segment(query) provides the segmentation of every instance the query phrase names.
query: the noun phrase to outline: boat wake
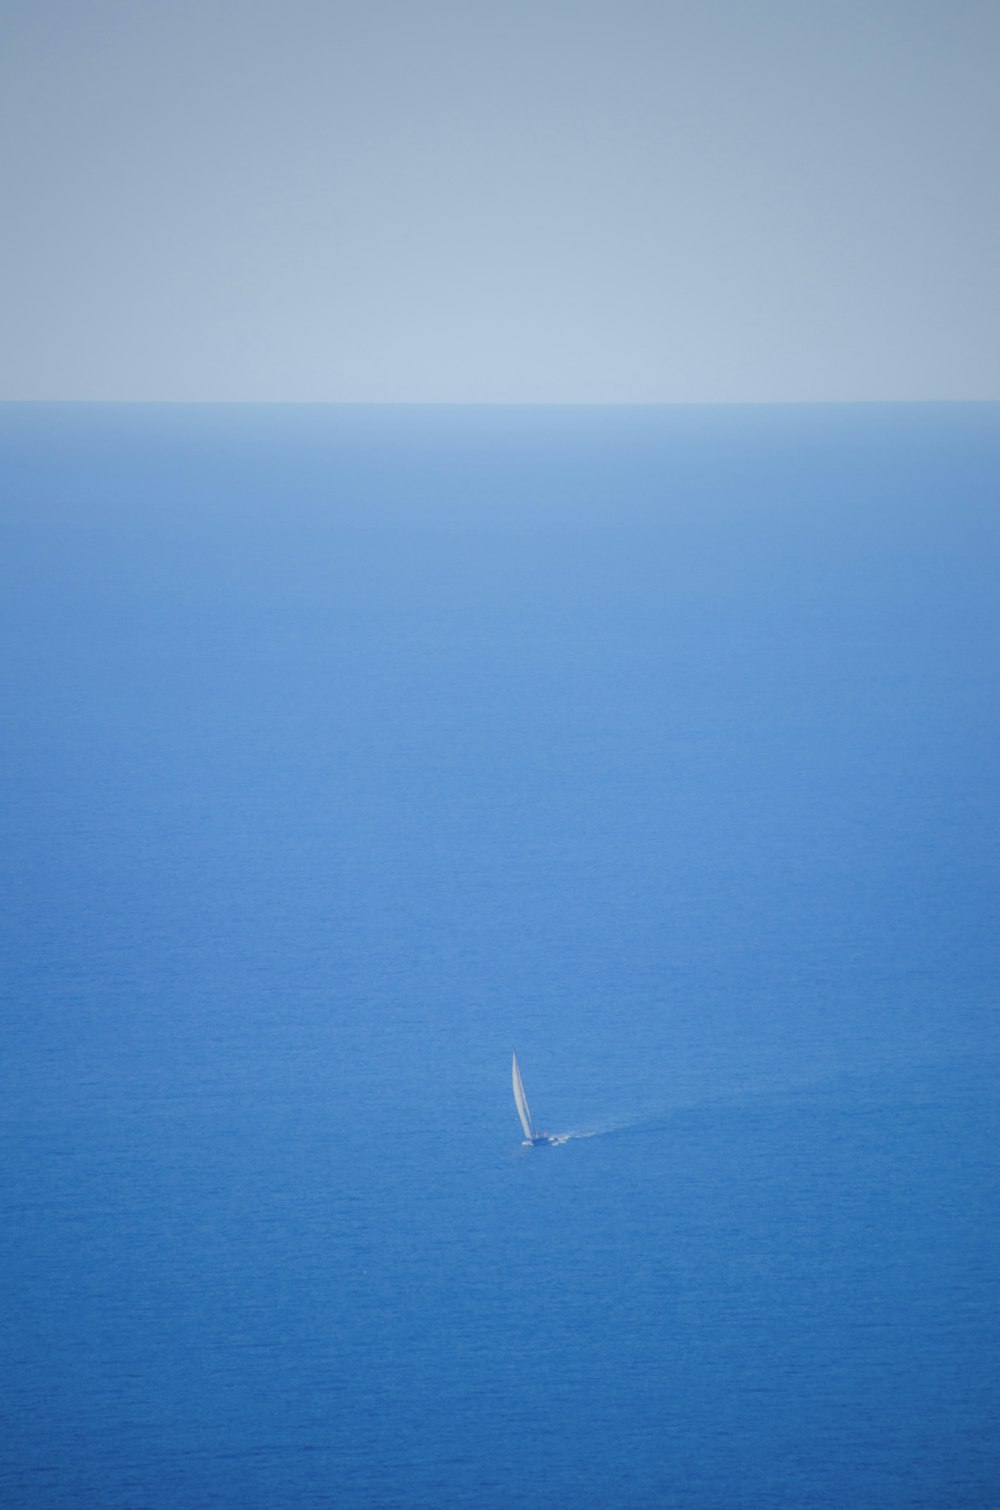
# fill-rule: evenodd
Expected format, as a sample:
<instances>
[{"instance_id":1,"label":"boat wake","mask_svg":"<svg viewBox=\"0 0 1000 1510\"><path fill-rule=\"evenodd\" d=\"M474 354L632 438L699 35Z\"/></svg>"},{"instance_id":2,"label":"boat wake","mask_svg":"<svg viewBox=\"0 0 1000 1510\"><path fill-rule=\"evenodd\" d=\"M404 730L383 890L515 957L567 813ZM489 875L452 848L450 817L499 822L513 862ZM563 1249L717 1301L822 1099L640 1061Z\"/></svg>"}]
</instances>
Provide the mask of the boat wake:
<instances>
[{"instance_id":1,"label":"boat wake","mask_svg":"<svg viewBox=\"0 0 1000 1510\"><path fill-rule=\"evenodd\" d=\"M620 1132L637 1125L636 1121L628 1120L617 1120L568 1132L564 1137L577 1140L601 1137Z\"/></svg>"},{"instance_id":2,"label":"boat wake","mask_svg":"<svg viewBox=\"0 0 1000 1510\"><path fill-rule=\"evenodd\" d=\"M548 1135L547 1144L540 1146L561 1146L569 1142L605 1136L624 1130L637 1124L626 1122L618 1122L576 1130L572 1130L559 1134ZM524 1140L521 1146L527 1148L538 1146L529 1140Z\"/></svg>"}]
</instances>

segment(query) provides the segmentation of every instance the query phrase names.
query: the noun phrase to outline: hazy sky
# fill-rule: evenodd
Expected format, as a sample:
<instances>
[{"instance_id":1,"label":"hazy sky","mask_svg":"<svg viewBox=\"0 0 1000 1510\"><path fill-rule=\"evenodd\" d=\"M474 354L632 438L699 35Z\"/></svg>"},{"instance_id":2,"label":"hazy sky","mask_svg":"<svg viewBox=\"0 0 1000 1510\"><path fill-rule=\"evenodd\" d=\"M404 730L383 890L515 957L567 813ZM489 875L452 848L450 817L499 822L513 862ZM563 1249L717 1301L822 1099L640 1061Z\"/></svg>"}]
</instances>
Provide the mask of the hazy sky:
<instances>
[{"instance_id":1,"label":"hazy sky","mask_svg":"<svg viewBox=\"0 0 1000 1510\"><path fill-rule=\"evenodd\" d=\"M364 0L0 0L0 396L8 398L606 401L1000 398L1000 0Z\"/></svg>"}]
</instances>

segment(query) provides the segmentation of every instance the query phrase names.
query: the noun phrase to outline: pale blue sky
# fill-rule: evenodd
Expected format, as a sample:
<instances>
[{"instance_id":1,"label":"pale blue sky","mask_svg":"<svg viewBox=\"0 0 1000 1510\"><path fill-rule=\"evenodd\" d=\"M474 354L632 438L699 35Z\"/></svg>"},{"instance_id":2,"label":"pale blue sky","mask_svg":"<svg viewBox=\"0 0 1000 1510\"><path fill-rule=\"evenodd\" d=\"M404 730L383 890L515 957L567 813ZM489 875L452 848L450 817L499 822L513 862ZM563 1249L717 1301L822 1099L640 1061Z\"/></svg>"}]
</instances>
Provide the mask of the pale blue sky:
<instances>
[{"instance_id":1,"label":"pale blue sky","mask_svg":"<svg viewBox=\"0 0 1000 1510\"><path fill-rule=\"evenodd\" d=\"M630 402L1000 398L1000 5L993 0L508 0L281 0L0 0L0 397L20 398Z\"/></svg>"}]
</instances>

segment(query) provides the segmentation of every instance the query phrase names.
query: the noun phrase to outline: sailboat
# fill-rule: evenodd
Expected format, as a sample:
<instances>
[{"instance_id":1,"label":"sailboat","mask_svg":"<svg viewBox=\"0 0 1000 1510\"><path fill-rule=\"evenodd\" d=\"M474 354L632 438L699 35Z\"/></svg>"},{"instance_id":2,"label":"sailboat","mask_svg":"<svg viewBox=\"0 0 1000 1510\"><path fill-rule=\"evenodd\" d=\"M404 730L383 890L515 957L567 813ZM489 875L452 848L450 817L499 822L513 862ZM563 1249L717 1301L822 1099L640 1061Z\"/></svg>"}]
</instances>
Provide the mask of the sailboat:
<instances>
[{"instance_id":1,"label":"sailboat","mask_svg":"<svg viewBox=\"0 0 1000 1510\"><path fill-rule=\"evenodd\" d=\"M515 1104L525 1136L526 1143L532 1146L554 1145L559 1140L546 1133L539 1133L535 1127L525 1093L517 1057L515 1051L512 1063L512 1079Z\"/></svg>"}]
</instances>

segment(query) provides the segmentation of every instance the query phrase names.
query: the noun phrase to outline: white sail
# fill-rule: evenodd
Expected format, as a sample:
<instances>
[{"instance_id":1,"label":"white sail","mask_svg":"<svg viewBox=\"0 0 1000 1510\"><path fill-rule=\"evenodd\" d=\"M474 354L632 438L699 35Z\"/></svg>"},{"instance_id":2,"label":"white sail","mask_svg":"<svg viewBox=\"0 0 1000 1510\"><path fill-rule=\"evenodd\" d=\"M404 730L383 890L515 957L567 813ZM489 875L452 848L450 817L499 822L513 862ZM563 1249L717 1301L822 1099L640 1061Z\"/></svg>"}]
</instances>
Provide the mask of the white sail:
<instances>
[{"instance_id":1,"label":"white sail","mask_svg":"<svg viewBox=\"0 0 1000 1510\"><path fill-rule=\"evenodd\" d=\"M516 1055L514 1052L512 1067L512 1077L514 1098L519 1118L526 1137L530 1141L536 1136L529 1107L526 1098Z\"/></svg>"}]
</instances>

